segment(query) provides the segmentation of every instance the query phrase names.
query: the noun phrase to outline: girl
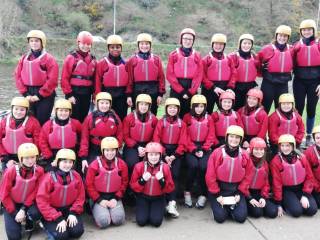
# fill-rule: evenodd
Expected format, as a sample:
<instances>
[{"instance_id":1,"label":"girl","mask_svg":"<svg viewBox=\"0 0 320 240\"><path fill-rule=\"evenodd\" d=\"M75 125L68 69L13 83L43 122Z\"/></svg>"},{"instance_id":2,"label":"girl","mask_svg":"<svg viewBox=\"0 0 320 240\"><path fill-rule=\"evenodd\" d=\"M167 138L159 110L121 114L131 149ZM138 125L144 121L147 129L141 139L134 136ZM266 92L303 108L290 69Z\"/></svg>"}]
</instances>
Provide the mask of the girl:
<instances>
[{"instance_id":1,"label":"girl","mask_svg":"<svg viewBox=\"0 0 320 240\"><path fill-rule=\"evenodd\" d=\"M120 119L116 113L111 109L112 105L112 98L110 94L106 92L101 92L96 95L95 102L96 110L89 114L86 118L82 126L82 130L81 139L80 145L79 156L82 160L82 173L87 168L90 163L100 154L100 147L101 141L104 137L111 136L116 137L121 147L123 138L122 131L122 124Z\"/></svg>"},{"instance_id":2,"label":"girl","mask_svg":"<svg viewBox=\"0 0 320 240\"><path fill-rule=\"evenodd\" d=\"M292 47L288 43L289 39L291 35L291 27L284 25L280 25L276 30L275 34L275 38L273 42L263 47L261 51L258 54L258 56L262 70L263 82L262 80L261 90L263 91L264 97L262 105L263 105L267 113L269 113L273 101L276 109L278 106L278 100L280 95L284 93L288 93L288 82L291 81L292 77L291 73L293 68Z\"/></svg>"},{"instance_id":3,"label":"girl","mask_svg":"<svg viewBox=\"0 0 320 240\"><path fill-rule=\"evenodd\" d=\"M210 202L215 222L222 223L227 219L229 215L236 221L240 223L245 222L247 215L247 207L245 197L249 197L249 185L252 180L252 163L246 151L241 149L240 145L244 135L243 129L238 126L232 125L228 127L226 134L226 145L220 147L214 150L209 159L206 175L206 183L208 187Z\"/></svg>"},{"instance_id":4,"label":"girl","mask_svg":"<svg viewBox=\"0 0 320 240\"><path fill-rule=\"evenodd\" d=\"M55 169L45 174L40 184L36 199L38 207L44 219L43 224L48 235L49 239L61 239L66 240L72 238L79 238L84 232L83 222L80 215L83 211L83 207L85 199L85 191L81 176L76 171L72 170L73 165L76 160L76 156L73 150L67 149L62 149L57 152L55 160Z\"/></svg>"},{"instance_id":5,"label":"girl","mask_svg":"<svg viewBox=\"0 0 320 240\"><path fill-rule=\"evenodd\" d=\"M19 162L17 154L19 145L23 143L33 143L37 145L39 144L39 135L41 127L37 119L29 115L29 102L26 98L22 97L14 97L11 102L11 114L5 117L1 120L0 127L0 155L2 159L2 168L3 170Z\"/></svg>"},{"instance_id":6,"label":"girl","mask_svg":"<svg viewBox=\"0 0 320 240\"><path fill-rule=\"evenodd\" d=\"M185 151L187 140L186 129L186 125L179 117L180 103L178 99L174 98L167 98L165 102L165 114L163 118L158 121L153 137L153 142L160 142L164 147L164 161L170 166L171 174L172 174L175 186L175 190L167 196L168 204L166 208L167 212L173 217L178 217L179 213L177 210L176 200L177 196L178 184L181 162Z\"/></svg>"},{"instance_id":7,"label":"girl","mask_svg":"<svg viewBox=\"0 0 320 240\"><path fill-rule=\"evenodd\" d=\"M134 103L136 98L139 94L146 93L150 95L152 99L151 111L155 116L157 113L158 106L161 103L162 97L165 92L165 79L163 71L162 62L159 56L155 55L151 52L152 36L146 33L140 33L137 38L138 49L138 53L129 59L128 64L129 85L128 86L128 97L127 101L128 105L134 109Z\"/></svg>"},{"instance_id":8,"label":"girl","mask_svg":"<svg viewBox=\"0 0 320 240\"><path fill-rule=\"evenodd\" d=\"M208 106L207 111L211 115L215 104L219 104L219 95L223 92L228 88L234 89L235 85L237 74L236 70L231 59L224 54L225 46L226 48L227 39L226 35L218 33L212 36L211 43L212 51L208 55L204 57L202 61L204 70L203 79L202 94L207 98Z\"/></svg>"},{"instance_id":9,"label":"girl","mask_svg":"<svg viewBox=\"0 0 320 240\"><path fill-rule=\"evenodd\" d=\"M191 195L191 191L193 186L194 181L198 175L198 182L199 186L200 194L196 203L196 208L201 209L205 208L206 200L207 190L205 182L205 175L207 167L207 162L211 152L211 150L218 142L215 135L214 125L210 115L207 114L206 109L207 103L206 98L202 95L194 95L191 100L191 109L190 113L186 114L183 119L187 126L187 152L186 156L187 168L187 181L185 191L184 193L185 205L190 208L193 206Z\"/></svg>"},{"instance_id":10,"label":"girl","mask_svg":"<svg viewBox=\"0 0 320 240\"><path fill-rule=\"evenodd\" d=\"M136 218L137 224L140 226L144 226L148 223L158 228L162 223L165 210L165 195L173 191L174 189L174 185L169 166L161 160L163 151L163 148L160 143L151 142L146 145L145 153L146 152L145 160L136 164L131 178L130 185L133 190L137 195Z\"/></svg>"},{"instance_id":11,"label":"girl","mask_svg":"<svg viewBox=\"0 0 320 240\"><path fill-rule=\"evenodd\" d=\"M190 101L192 96L196 94L198 89L200 86L203 76L203 67L201 58L200 53L194 50L193 47L196 35L194 29L186 28L181 31L179 40L181 47L173 51L169 54L167 68L166 77L171 86L170 96L179 99L181 106L179 114L181 118L189 111Z\"/></svg>"},{"instance_id":12,"label":"girl","mask_svg":"<svg viewBox=\"0 0 320 240\"><path fill-rule=\"evenodd\" d=\"M6 232L8 239L22 239L21 228L21 224L25 222L25 231L32 231L35 222L40 220L41 215L35 203L35 199L40 179L43 175L43 168L36 166L36 161L39 156L39 152L35 144L29 143L24 143L19 146L18 151L19 164L17 164L8 168L3 177L0 189L0 199L4 208L4 220Z\"/></svg>"},{"instance_id":13,"label":"girl","mask_svg":"<svg viewBox=\"0 0 320 240\"><path fill-rule=\"evenodd\" d=\"M86 189L90 198L92 199L94 203L92 212L95 222L99 228L107 228L112 223L115 225L120 225L124 223L125 219L125 213L121 200L126 190L128 183L128 169L126 163L121 159L117 157L119 146L117 139L113 137L106 137L101 142L101 148L102 156L97 158L89 167L86 177Z\"/></svg>"},{"instance_id":14,"label":"girl","mask_svg":"<svg viewBox=\"0 0 320 240\"><path fill-rule=\"evenodd\" d=\"M124 60L121 55L123 47L123 42L122 38L118 35L112 35L107 38L107 44L108 56L106 56L97 63L95 95L102 91L104 92L108 92L111 94L113 101L113 108L119 116L122 121L127 114L128 109L126 96L128 85L128 74L126 65Z\"/></svg>"},{"instance_id":15,"label":"girl","mask_svg":"<svg viewBox=\"0 0 320 240\"><path fill-rule=\"evenodd\" d=\"M42 125L50 118L53 106L54 105L55 91L58 81L58 65L54 57L45 51L46 43L46 36L41 30L31 30L27 35L28 43L31 51L21 57L15 70L15 76L16 86L18 90L31 104L30 109L41 124Z\"/></svg>"},{"instance_id":16,"label":"girl","mask_svg":"<svg viewBox=\"0 0 320 240\"><path fill-rule=\"evenodd\" d=\"M279 148L279 153L271 160L270 167L273 179L272 183L274 196L273 195L274 200L278 206L278 216L283 216L283 206L285 211L294 217L298 217L304 214L308 216L313 216L317 211L317 205L314 198L311 194L313 189L314 178L308 161L304 155L301 155L296 152L296 144L294 136L289 134L285 134L280 136L278 140Z\"/></svg>"},{"instance_id":17,"label":"girl","mask_svg":"<svg viewBox=\"0 0 320 240\"><path fill-rule=\"evenodd\" d=\"M77 49L69 53L65 59L63 65L61 80L61 87L66 99L68 99L73 105L72 117L78 120L82 123L87 115L90 107L91 99L95 84L96 59L90 52L92 46L93 40L92 34L86 31L83 31L78 34L77 39Z\"/></svg>"}]
</instances>

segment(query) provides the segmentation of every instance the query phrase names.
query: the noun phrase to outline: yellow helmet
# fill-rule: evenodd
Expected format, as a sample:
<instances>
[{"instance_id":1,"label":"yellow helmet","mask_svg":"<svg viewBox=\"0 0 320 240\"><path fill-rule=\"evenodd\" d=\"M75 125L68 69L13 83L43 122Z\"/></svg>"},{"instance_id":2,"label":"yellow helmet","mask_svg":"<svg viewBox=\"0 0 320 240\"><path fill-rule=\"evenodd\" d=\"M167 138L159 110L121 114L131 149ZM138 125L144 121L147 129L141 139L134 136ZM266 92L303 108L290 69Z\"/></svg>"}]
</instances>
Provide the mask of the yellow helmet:
<instances>
[{"instance_id":1,"label":"yellow helmet","mask_svg":"<svg viewBox=\"0 0 320 240\"><path fill-rule=\"evenodd\" d=\"M145 102L151 105L152 103L152 99L150 95L146 94L139 94L136 99L136 104L137 106L138 102Z\"/></svg>"},{"instance_id":2,"label":"yellow helmet","mask_svg":"<svg viewBox=\"0 0 320 240\"><path fill-rule=\"evenodd\" d=\"M244 131L242 127L235 125L230 125L227 129L226 133L226 137L230 134L240 136L242 139L244 136Z\"/></svg>"},{"instance_id":3,"label":"yellow helmet","mask_svg":"<svg viewBox=\"0 0 320 240\"><path fill-rule=\"evenodd\" d=\"M98 101L101 100L109 100L112 105L112 97L110 93L106 92L101 92L97 94L95 100L95 105L97 106Z\"/></svg>"},{"instance_id":4,"label":"yellow helmet","mask_svg":"<svg viewBox=\"0 0 320 240\"><path fill-rule=\"evenodd\" d=\"M207 105L207 100L205 96L203 95L198 94L194 95L191 99L191 108L193 104L203 104Z\"/></svg>"},{"instance_id":5,"label":"yellow helmet","mask_svg":"<svg viewBox=\"0 0 320 240\"><path fill-rule=\"evenodd\" d=\"M253 35L249 34L242 34L239 38L238 44L240 49L240 47L241 41L245 39L251 40L252 42L253 43L254 43L254 39Z\"/></svg>"},{"instance_id":6,"label":"yellow helmet","mask_svg":"<svg viewBox=\"0 0 320 240\"><path fill-rule=\"evenodd\" d=\"M320 133L320 125L316 126L315 126L312 131L312 134L319 133Z\"/></svg>"},{"instance_id":7,"label":"yellow helmet","mask_svg":"<svg viewBox=\"0 0 320 240\"><path fill-rule=\"evenodd\" d=\"M275 36L278 34L285 34L289 36L290 38L291 34L291 27L290 27L286 25L281 25L277 27L275 34Z\"/></svg>"},{"instance_id":8,"label":"yellow helmet","mask_svg":"<svg viewBox=\"0 0 320 240\"><path fill-rule=\"evenodd\" d=\"M60 149L57 153L55 159L55 163L56 167L59 160L60 159L66 159L74 161L76 161L76 155L74 151L70 149Z\"/></svg>"},{"instance_id":9,"label":"yellow helmet","mask_svg":"<svg viewBox=\"0 0 320 240\"><path fill-rule=\"evenodd\" d=\"M46 37L45 33L39 30L31 30L27 35L27 39L29 42L29 38L36 38L40 39L42 43L42 47L45 48L46 46Z\"/></svg>"},{"instance_id":10,"label":"yellow helmet","mask_svg":"<svg viewBox=\"0 0 320 240\"><path fill-rule=\"evenodd\" d=\"M285 94L281 94L279 98L279 103L293 103L294 105L295 99L294 101L294 96L292 94L288 93L283 93Z\"/></svg>"},{"instance_id":11,"label":"yellow helmet","mask_svg":"<svg viewBox=\"0 0 320 240\"><path fill-rule=\"evenodd\" d=\"M101 144L101 151L102 153L104 149L117 149L119 148L119 144L117 139L113 137L106 137L102 139Z\"/></svg>"},{"instance_id":12,"label":"yellow helmet","mask_svg":"<svg viewBox=\"0 0 320 240\"><path fill-rule=\"evenodd\" d=\"M180 101L176 98L167 98L165 102L165 107L166 107L170 105L174 105L180 107Z\"/></svg>"},{"instance_id":13,"label":"yellow helmet","mask_svg":"<svg viewBox=\"0 0 320 240\"><path fill-rule=\"evenodd\" d=\"M227 42L227 36L225 34L217 33L218 34L214 34L211 39L211 45L216 42L218 43L222 43L226 44Z\"/></svg>"},{"instance_id":14,"label":"yellow helmet","mask_svg":"<svg viewBox=\"0 0 320 240\"><path fill-rule=\"evenodd\" d=\"M314 35L317 36L317 27L315 21L311 19L308 19L304 20L301 22L299 28L301 32L301 29L309 28L313 28L314 32Z\"/></svg>"},{"instance_id":15,"label":"yellow helmet","mask_svg":"<svg viewBox=\"0 0 320 240\"><path fill-rule=\"evenodd\" d=\"M137 38L137 43L141 42L142 41L148 42L152 43L152 36L150 34L146 33L142 33L138 35Z\"/></svg>"},{"instance_id":16,"label":"yellow helmet","mask_svg":"<svg viewBox=\"0 0 320 240\"><path fill-rule=\"evenodd\" d=\"M295 137L293 135L289 134L284 134L280 136L278 140L278 144L285 143L292 143L294 146L294 148L296 144Z\"/></svg>"},{"instance_id":17,"label":"yellow helmet","mask_svg":"<svg viewBox=\"0 0 320 240\"><path fill-rule=\"evenodd\" d=\"M28 100L26 98L22 97L14 97L11 102L11 106L18 106L22 107L29 108L30 105Z\"/></svg>"},{"instance_id":18,"label":"yellow helmet","mask_svg":"<svg viewBox=\"0 0 320 240\"><path fill-rule=\"evenodd\" d=\"M117 35L110 35L107 39L107 46L110 45L121 45L122 47L123 43L123 38L122 40L121 36Z\"/></svg>"},{"instance_id":19,"label":"yellow helmet","mask_svg":"<svg viewBox=\"0 0 320 240\"><path fill-rule=\"evenodd\" d=\"M18 148L18 153L17 153L19 161L21 162L23 157L29 157L38 156L39 154L39 153L38 149L36 145L32 143L22 143Z\"/></svg>"},{"instance_id":20,"label":"yellow helmet","mask_svg":"<svg viewBox=\"0 0 320 240\"><path fill-rule=\"evenodd\" d=\"M57 100L56 100L54 104L54 108L55 110L60 109L69 109L70 111L72 110L72 106L70 102L66 99L61 98Z\"/></svg>"}]
</instances>

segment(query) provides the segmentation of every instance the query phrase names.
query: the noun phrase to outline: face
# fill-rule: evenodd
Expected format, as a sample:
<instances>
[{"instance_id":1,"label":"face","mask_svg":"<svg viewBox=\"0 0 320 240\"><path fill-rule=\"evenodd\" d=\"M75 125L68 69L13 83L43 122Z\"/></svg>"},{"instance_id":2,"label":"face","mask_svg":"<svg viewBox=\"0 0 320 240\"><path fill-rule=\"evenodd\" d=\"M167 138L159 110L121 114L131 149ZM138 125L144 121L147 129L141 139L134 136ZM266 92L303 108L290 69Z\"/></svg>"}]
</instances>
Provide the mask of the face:
<instances>
[{"instance_id":1,"label":"face","mask_svg":"<svg viewBox=\"0 0 320 240\"><path fill-rule=\"evenodd\" d=\"M138 102L138 111L142 114L144 114L148 112L149 108L149 104L145 102Z\"/></svg>"},{"instance_id":2,"label":"face","mask_svg":"<svg viewBox=\"0 0 320 240\"><path fill-rule=\"evenodd\" d=\"M276 39L279 44L286 44L288 42L289 36L285 34L280 33L278 34L277 35Z\"/></svg>"},{"instance_id":3,"label":"face","mask_svg":"<svg viewBox=\"0 0 320 240\"><path fill-rule=\"evenodd\" d=\"M225 45L224 43L219 43L215 42L214 44L213 42L213 50L216 52L223 52Z\"/></svg>"},{"instance_id":4,"label":"face","mask_svg":"<svg viewBox=\"0 0 320 240\"><path fill-rule=\"evenodd\" d=\"M233 147L237 147L239 146L241 141L241 137L237 135L229 134L227 140L229 146Z\"/></svg>"},{"instance_id":5,"label":"face","mask_svg":"<svg viewBox=\"0 0 320 240\"><path fill-rule=\"evenodd\" d=\"M112 149L112 148L110 149L104 149L104 155L107 160L113 160L115 158L117 150L116 149Z\"/></svg>"},{"instance_id":6,"label":"face","mask_svg":"<svg viewBox=\"0 0 320 240\"><path fill-rule=\"evenodd\" d=\"M314 140L316 145L319 146L320 146L320 133L315 133L314 136Z\"/></svg>"},{"instance_id":7,"label":"face","mask_svg":"<svg viewBox=\"0 0 320 240\"><path fill-rule=\"evenodd\" d=\"M42 44L41 39L37 38L29 38L29 45L31 49L35 51L38 50L42 49Z\"/></svg>"},{"instance_id":8,"label":"face","mask_svg":"<svg viewBox=\"0 0 320 240\"><path fill-rule=\"evenodd\" d=\"M111 104L109 100L102 99L98 101L98 110L101 112L108 112L106 111L110 110L111 106Z\"/></svg>"},{"instance_id":9,"label":"face","mask_svg":"<svg viewBox=\"0 0 320 240\"><path fill-rule=\"evenodd\" d=\"M121 45L117 44L112 44L108 46L108 50L111 55L115 57L117 57L121 55L122 49Z\"/></svg>"},{"instance_id":10,"label":"face","mask_svg":"<svg viewBox=\"0 0 320 240\"><path fill-rule=\"evenodd\" d=\"M92 46L90 43L90 45L86 43L83 43L79 42L78 44L79 48L82 52L89 52Z\"/></svg>"},{"instance_id":11,"label":"face","mask_svg":"<svg viewBox=\"0 0 320 240\"><path fill-rule=\"evenodd\" d=\"M286 155L290 154L293 150L293 146L289 143L281 143L280 146L280 151L285 155Z\"/></svg>"},{"instance_id":12,"label":"face","mask_svg":"<svg viewBox=\"0 0 320 240\"><path fill-rule=\"evenodd\" d=\"M27 108L19 106L13 106L12 109L12 114L15 119L21 119L25 117L27 112Z\"/></svg>"},{"instance_id":13,"label":"face","mask_svg":"<svg viewBox=\"0 0 320 240\"><path fill-rule=\"evenodd\" d=\"M248 96L247 99L247 103L249 107L254 107L258 105L258 98L252 96Z\"/></svg>"},{"instance_id":14,"label":"face","mask_svg":"<svg viewBox=\"0 0 320 240\"><path fill-rule=\"evenodd\" d=\"M65 172L69 172L72 169L74 161L73 160L65 159L64 160L60 160L59 163L59 169Z\"/></svg>"},{"instance_id":15,"label":"face","mask_svg":"<svg viewBox=\"0 0 320 240\"><path fill-rule=\"evenodd\" d=\"M263 157L265 153L265 149L263 148L253 148L252 155L257 158L261 158Z\"/></svg>"},{"instance_id":16,"label":"face","mask_svg":"<svg viewBox=\"0 0 320 240\"><path fill-rule=\"evenodd\" d=\"M178 106L174 105L168 105L167 108L167 114L170 116L176 116L178 112Z\"/></svg>"},{"instance_id":17,"label":"face","mask_svg":"<svg viewBox=\"0 0 320 240\"><path fill-rule=\"evenodd\" d=\"M241 41L241 50L244 52L249 52L251 50L252 46L252 41L247 39L245 39Z\"/></svg>"},{"instance_id":18,"label":"face","mask_svg":"<svg viewBox=\"0 0 320 240\"><path fill-rule=\"evenodd\" d=\"M198 104L195 108L195 113L198 115L202 114L204 112L205 106L204 104Z\"/></svg>"},{"instance_id":19,"label":"face","mask_svg":"<svg viewBox=\"0 0 320 240\"><path fill-rule=\"evenodd\" d=\"M222 109L228 111L226 110L230 110L232 107L233 101L230 99L222 99L221 104Z\"/></svg>"},{"instance_id":20,"label":"face","mask_svg":"<svg viewBox=\"0 0 320 240\"><path fill-rule=\"evenodd\" d=\"M36 162L37 157L35 156L31 156L33 157L23 157L22 160L23 165L25 165L27 167L32 167Z\"/></svg>"},{"instance_id":21,"label":"face","mask_svg":"<svg viewBox=\"0 0 320 240\"><path fill-rule=\"evenodd\" d=\"M157 164L160 160L160 155L161 157L160 153L147 153L147 157L150 164L151 163L153 165Z\"/></svg>"},{"instance_id":22,"label":"face","mask_svg":"<svg viewBox=\"0 0 320 240\"><path fill-rule=\"evenodd\" d=\"M140 51L144 53L146 53L150 51L151 49L151 47L150 42L144 41L140 41L142 42L139 42L138 46Z\"/></svg>"},{"instance_id":23,"label":"face","mask_svg":"<svg viewBox=\"0 0 320 240\"><path fill-rule=\"evenodd\" d=\"M313 28L303 28L305 29L301 29L301 34L304 38L308 38L313 36L314 35L313 30Z\"/></svg>"},{"instance_id":24,"label":"face","mask_svg":"<svg viewBox=\"0 0 320 240\"><path fill-rule=\"evenodd\" d=\"M59 108L56 110L57 118L60 120L65 120L69 118L70 116L70 110L68 109L63 108Z\"/></svg>"},{"instance_id":25,"label":"face","mask_svg":"<svg viewBox=\"0 0 320 240\"><path fill-rule=\"evenodd\" d=\"M193 35L189 34L183 34L182 37L182 46L185 48L191 48L193 45L194 38Z\"/></svg>"},{"instance_id":26,"label":"face","mask_svg":"<svg viewBox=\"0 0 320 240\"><path fill-rule=\"evenodd\" d=\"M291 103L282 103L281 102L280 107L283 112L290 112L293 108L293 104Z\"/></svg>"}]
</instances>

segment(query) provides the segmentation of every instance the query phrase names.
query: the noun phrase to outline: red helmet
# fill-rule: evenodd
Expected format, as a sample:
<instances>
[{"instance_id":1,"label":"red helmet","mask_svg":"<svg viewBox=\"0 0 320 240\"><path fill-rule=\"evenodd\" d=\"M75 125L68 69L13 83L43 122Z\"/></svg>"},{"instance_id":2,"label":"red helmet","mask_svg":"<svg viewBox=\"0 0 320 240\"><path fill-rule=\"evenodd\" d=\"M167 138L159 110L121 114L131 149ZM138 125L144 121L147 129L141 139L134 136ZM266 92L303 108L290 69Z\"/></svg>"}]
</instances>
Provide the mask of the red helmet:
<instances>
[{"instance_id":1,"label":"red helmet","mask_svg":"<svg viewBox=\"0 0 320 240\"><path fill-rule=\"evenodd\" d=\"M260 89L254 88L253 88L249 90L247 94L247 96L250 96L258 98L258 102L261 103L263 99L263 93Z\"/></svg>"},{"instance_id":2,"label":"red helmet","mask_svg":"<svg viewBox=\"0 0 320 240\"><path fill-rule=\"evenodd\" d=\"M77 39L78 44L80 42L84 44L91 45L92 45L93 41L93 37L91 33L86 31L82 31L78 34Z\"/></svg>"},{"instance_id":3,"label":"red helmet","mask_svg":"<svg viewBox=\"0 0 320 240\"><path fill-rule=\"evenodd\" d=\"M161 154L163 153L163 148L161 144L156 142L151 142L147 144L145 148L145 152L148 153L157 153L157 152Z\"/></svg>"},{"instance_id":4,"label":"red helmet","mask_svg":"<svg viewBox=\"0 0 320 240\"><path fill-rule=\"evenodd\" d=\"M234 101L235 101L235 96L234 92L230 91L226 91L222 93L221 93L219 97L219 101L222 101L224 99L230 99Z\"/></svg>"},{"instance_id":5,"label":"red helmet","mask_svg":"<svg viewBox=\"0 0 320 240\"><path fill-rule=\"evenodd\" d=\"M251 139L249 147L250 149L251 154L253 150L253 148L265 148L267 147L266 144L265 140L259 137L254 137L256 138Z\"/></svg>"}]
</instances>

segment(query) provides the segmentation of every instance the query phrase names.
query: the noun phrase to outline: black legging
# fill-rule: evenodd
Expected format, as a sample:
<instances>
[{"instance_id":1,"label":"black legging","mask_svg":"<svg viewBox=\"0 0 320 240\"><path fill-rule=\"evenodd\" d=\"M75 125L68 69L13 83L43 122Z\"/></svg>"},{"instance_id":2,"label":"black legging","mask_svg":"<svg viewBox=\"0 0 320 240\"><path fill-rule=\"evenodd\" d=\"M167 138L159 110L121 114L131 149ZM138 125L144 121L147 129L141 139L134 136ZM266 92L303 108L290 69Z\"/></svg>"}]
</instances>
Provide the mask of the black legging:
<instances>
[{"instance_id":1,"label":"black legging","mask_svg":"<svg viewBox=\"0 0 320 240\"><path fill-rule=\"evenodd\" d=\"M264 216L268 217L269 218L276 218L278 214L278 208L276 204L269 199L264 199L266 200L266 204L264 208L261 208L252 206L248 200L247 201L248 212L249 216L256 218L258 218ZM260 194L255 191L254 192L250 191L251 195L255 200L259 201L262 197Z\"/></svg>"},{"instance_id":2,"label":"black legging","mask_svg":"<svg viewBox=\"0 0 320 240\"><path fill-rule=\"evenodd\" d=\"M136 148L130 148L126 146L124 146L123 152L123 156L126 163L127 163L129 173L130 177L132 173L134 168L135 164L143 160L143 158L139 157L138 153L138 149Z\"/></svg>"},{"instance_id":3,"label":"black legging","mask_svg":"<svg viewBox=\"0 0 320 240\"><path fill-rule=\"evenodd\" d=\"M236 111L242 107L245 106L247 95L247 93L248 91L258 85L257 84L256 82L250 82L248 83L236 83L235 89L234 90L236 99L235 100L234 110Z\"/></svg>"},{"instance_id":4,"label":"black legging","mask_svg":"<svg viewBox=\"0 0 320 240\"><path fill-rule=\"evenodd\" d=\"M202 88L201 93L206 97L207 101L207 112L210 114L212 114L215 103L218 107L219 101L219 96L214 92L214 88L212 87L211 89L207 90L203 85ZM222 88L220 89L226 90L227 88L227 82L225 81L221 82L214 82L214 86L217 87Z\"/></svg>"},{"instance_id":5,"label":"black legging","mask_svg":"<svg viewBox=\"0 0 320 240\"><path fill-rule=\"evenodd\" d=\"M38 101L34 103L31 103L30 108L30 110L37 119L39 122L41 126L50 119L52 111L54 104L56 93L55 95L55 91L53 94Z\"/></svg>"},{"instance_id":6,"label":"black legging","mask_svg":"<svg viewBox=\"0 0 320 240\"><path fill-rule=\"evenodd\" d=\"M76 104L72 104L72 113L71 117L74 118L78 120L82 123L88 114L90 106L91 100L91 94L77 94L73 93L73 95L76 100Z\"/></svg>"},{"instance_id":7,"label":"black legging","mask_svg":"<svg viewBox=\"0 0 320 240\"><path fill-rule=\"evenodd\" d=\"M113 97L112 100L112 107L113 109L118 115L122 122L127 115L128 109L127 101L127 97L124 95L125 96Z\"/></svg>"},{"instance_id":8,"label":"black legging","mask_svg":"<svg viewBox=\"0 0 320 240\"><path fill-rule=\"evenodd\" d=\"M318 208L320 208L320 193L315 191L313 191L312 194L317 204Z\"/></svg>"}]
</instances>

